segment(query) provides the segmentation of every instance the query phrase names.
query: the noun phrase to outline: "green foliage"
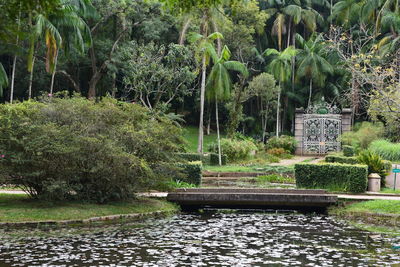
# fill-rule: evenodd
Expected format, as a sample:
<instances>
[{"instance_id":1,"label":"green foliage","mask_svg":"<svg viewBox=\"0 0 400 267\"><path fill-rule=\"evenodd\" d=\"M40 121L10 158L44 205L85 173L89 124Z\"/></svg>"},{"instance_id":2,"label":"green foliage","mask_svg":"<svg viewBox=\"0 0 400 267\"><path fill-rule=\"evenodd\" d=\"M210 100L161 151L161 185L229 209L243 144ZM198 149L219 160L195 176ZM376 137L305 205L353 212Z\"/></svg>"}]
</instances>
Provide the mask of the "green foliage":
<instances>
[{"instance_id":1,"label":"green foliage","mask_svg":"<svg viewBox=\"0 0 400 267\"><path fill-rule=\"evenodd\" d=\"M355 155L355 151L353 147L352 146L344 145L342 148L343 151L343 155L346 157L353 157Z\"/></svg>"},{"instance_id":2,"label":"green foliage","mask_svg":"<svg viewBox=\"0 0 400 267\"><path fill-rule=\"evenodd\" d=\"M172 180L168 183L168 187L171 188L175 189L180 188L195 188L198 186L194 184L193 184L178 180Z\"/></svg>"},{"instance_id":3,"label":"green foliage","mask_svg":"<svg viewBox=\"0 0 400 267\"><path fill-rule=\"evenodd\" d=\"M3 96L3 89L8 86L8 79L6 71L5 71L3 66L0 62L0 97Z\"/></svg>"},{"instance_id":4,"label":"green foliage","mask_svg":"<svg viewBox=\"0 0 400 267\"><path fill-rule=\"evenodd\" d=\"M202 161L202 156L200 154L196 153L177 153L179 154L175 154L181 159L182 159L186 161Z\"/></svg>"},{"instance_id":5,"label":"green foliage","mask_svg":"<svg viewBox=\"0 0 400 267\"><path fill-rule=\"evenodd\" d=\"M227 156L228 162L233 162L239 160L248 159L246 158L250 157L252 151L256 152L257 151L257 147L252 141L246 140L240 140L223 138L222 140L221 138L221 149L223 154ZM212 152L217 153L218 151L218 147L216 143L209 145L209 151Z\"/></svg>"},{"instance_id":6,"label":"green foliage","mask_svg":"<svg viewBox=\"0 0 400 267\"><path fill-rule=\"evenodd\" d=\"M376 173L380 175L383 180L388 174L387 168L383 159L377 154L369 150L365 150L360 152L357 158L360 163L368 166L368 173Z\"/></svg>"},{"instance_id":7,"label":"green foliage","mask_svg":"<svg viewBox=\"0 0 400 267\"><path fill-rule=\"evenodd\" d=\"M40 102L28 101L12 105L0 105L0 150L4 157L0 162L0 167L10 179L10 183L24 188L31 196L52 200L76 199L100 202L132 198L135 192L154 186L159 183L173 171L171 162L181 143L181 130L165 117L151 117L144 108L138 105L116 101L108 97L96 102L79 97L70 98L65 96L61 98L43 98Z\"/></svg>"},{"instance_id":8,"label":"green foliage","mask_svg":"<svg viewBox=\"0 0 400 267\"><path fill-rule=\"evenodd\" d=\"M179 181L184 182L191 184L197 185L197 186L201 184L202 174L202 162L200 161L195 161L191 162L185 163L180 163L176 164L181 168L183 174L184 174L183 178ZM180 179L176 179L174 180L178 180Z\"/></svg>"},{"instance_id":9,"label":"green foliage","mask_svg":"<svg viewBox=\"0 0 400 267\"><path fill-rule=\"evenodd\" d=\"M266 145L266 148L269 149L277 148L281 148L290 153L294 153L296 148L297 142L294 137L282 135L283 136L277 137L271 137L268 141Z\"/></svg>"},{"instance_id":10,"label":"green foliage","mask_svg":"<svg viewBox=\"0 0 400 267\"><path fill-rule=\"evenodd\" d=\"M257 182L261 184L270 183L291 183L289 184L295 183L295 179L292 177L286 177L276 174L271 174L269 175L258 176L257 178Z\"/></svg>"},{"instance_id":11,"label":"green foliage","mask_svg":"<svg viewBox=\"0 0 400 267\"><path fill-rule=\"evenodd\" d=\"M375 140L380 138L383 135L384 129L383 125L380 123L363 122L355 125L353 131L344 133L341 137L341 140L344 145L348 145L354 147L357 152L363 149L367 149L370 144Z\"/></svg>"},{"instance_id":12,"label":"green foliage","mask_svg":"<svg viewBox=\"0 0 400 267\"><path fill-rule=\"evenodd\" d=\"M267 152L267 153L275 156L280 157L285 154L289 152L282 148L270 148L272 149L268 149Z\"/></svg>"},{"instance_id":13,"label":"green foliage","mask_svg":"<svg viewBox=\"0 0 400 267\"><path fill-rule=\"evenodd\" d=\"M192 94L191 86L195 78L193 54L187 47L174 44L166 45L157 45L153 43L148 43L144 45L139 45L135 42L131 42L119 50L119 60L121 63L121 70L124 75L123 81L124 85L123 93L125 97L130 98L138 96L141 103L150 109L156 109L160 103L170 104L174 99L181 103L185 97Z\"/></svg>"},{"instance_id":14,"label":"green foliage","mask_svg":"<svg viewBox=\"0 0 400 267\"><path fill-rule=\"evenodd\" d=\"M338 163L314 164L303 164L295 164L295 174L297 187L304 188L318 188L325 189L334 188L339 191L359 193L363 192L367 189L368 177L368 167L364 165L336 164Z\"/></svg>"},{"instance_id":15,"label":"green foliage","mask_svg":"<svg viewBox=\"0 0 400 267\"><path fill-rule=\"evenodd\" d=\"M383 159L388 160L395 162L400 162L400 143L392 143L386 140L381 139L372 142L369 147L370 150L375 153L382 157Z\"/></svg>"},{"instance_id":16,"label":"green foliage","mask_svg":"<svg viewBox=\"0 0 400 267\"><path fill-rule=\"evenodd\" d=\"M352 164L359 164L357 157L352 157L344 156L341 154L330 154L325 157L325 161L331 163L335 163Z\"/></svg>"},{"instance_id":17,"label":"green foliage","mask_svg":"<svg viewBox=\"0 0 400 267\"><path fill-rule=\"evenodd\" d=\"M219 165L219 155L216 153L210 153L209 156L209 162L211 166L214 166ZM225 155L221 155L221 161L222 165L226 165L227 163L227 156Z\"/></svg>"}]
</instances>

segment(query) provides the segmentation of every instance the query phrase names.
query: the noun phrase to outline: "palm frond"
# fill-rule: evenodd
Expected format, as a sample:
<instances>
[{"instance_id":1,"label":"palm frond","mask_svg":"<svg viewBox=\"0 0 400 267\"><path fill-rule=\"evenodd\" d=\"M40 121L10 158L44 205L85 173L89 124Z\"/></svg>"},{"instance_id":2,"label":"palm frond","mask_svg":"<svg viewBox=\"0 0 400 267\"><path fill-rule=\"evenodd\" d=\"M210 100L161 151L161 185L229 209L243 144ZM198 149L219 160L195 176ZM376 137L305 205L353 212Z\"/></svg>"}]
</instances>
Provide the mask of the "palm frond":
<instances>
[{"instance_id":1,"label":"palm frond","mask_svg":"<svg viewBox=\"0 0 400 267\"><path fill-rule=\"evenodd\" d=\"M0 62L0 96L3 96L3 89L8 86L8 79L7 74L2 64Z\"/></svg>"}]
</instances>

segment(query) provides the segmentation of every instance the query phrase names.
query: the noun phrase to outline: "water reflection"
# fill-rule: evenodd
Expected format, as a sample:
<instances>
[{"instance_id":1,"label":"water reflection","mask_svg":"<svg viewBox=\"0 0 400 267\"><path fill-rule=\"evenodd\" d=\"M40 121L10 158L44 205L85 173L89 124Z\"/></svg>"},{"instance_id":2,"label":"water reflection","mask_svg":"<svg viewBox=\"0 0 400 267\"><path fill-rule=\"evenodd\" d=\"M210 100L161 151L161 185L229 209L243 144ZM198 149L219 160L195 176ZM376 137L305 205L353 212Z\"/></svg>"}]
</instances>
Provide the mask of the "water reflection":
<instances>
[{"instance_id":1,"label":"water reflection","mask_svg":"<svg viewBox=\"0 0 400 267\"><path fill-rule=\"evenodd\" d=\"M201 266L382 266L400 263L400 253L391 249L389 245L397 241L362 231L335 220L329 216L289 214L251 213L240 212L236 213L208 212L202 214L196 213L179 214L170 218L147 221L144 227L109 227L97 232L71 235L61 235L54 237L26 237L14 239L0 238L0 266Z\"/></svg>"}]
</instances>

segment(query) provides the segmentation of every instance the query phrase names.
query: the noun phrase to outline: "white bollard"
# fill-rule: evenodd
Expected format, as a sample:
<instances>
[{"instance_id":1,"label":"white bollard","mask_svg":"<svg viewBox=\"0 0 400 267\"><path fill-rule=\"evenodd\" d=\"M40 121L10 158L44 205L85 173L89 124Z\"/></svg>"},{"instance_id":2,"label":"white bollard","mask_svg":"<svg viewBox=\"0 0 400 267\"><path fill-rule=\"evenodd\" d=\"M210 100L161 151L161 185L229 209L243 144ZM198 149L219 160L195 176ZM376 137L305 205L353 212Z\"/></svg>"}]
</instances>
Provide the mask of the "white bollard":
<instances>
[{"instance_id":1,"label":"white bollard","mask_svg":"<svg viewBox=\"0 0 400 267\"><path fill-rule=\"evenodd\" d=\"M376 173L371 173L368 177L368 191L373 192L380 192L381 186L381 177Z\"/></svg>"}]
</instances>

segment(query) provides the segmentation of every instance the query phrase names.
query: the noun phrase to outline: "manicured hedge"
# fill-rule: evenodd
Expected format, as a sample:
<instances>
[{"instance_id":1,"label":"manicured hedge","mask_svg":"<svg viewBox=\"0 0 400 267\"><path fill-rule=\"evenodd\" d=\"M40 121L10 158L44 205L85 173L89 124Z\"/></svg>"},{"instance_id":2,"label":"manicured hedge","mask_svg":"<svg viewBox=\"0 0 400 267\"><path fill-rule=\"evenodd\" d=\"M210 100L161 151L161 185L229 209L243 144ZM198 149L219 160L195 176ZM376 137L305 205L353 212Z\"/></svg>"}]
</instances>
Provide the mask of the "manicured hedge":
<instances>
[{"instance_id":1,"label":"manicured hedge","mask_svg":"<svg viewBox=\"0 0 400 267\"><path fill-rule=\"evenodd\" d=\"M302 163L295 165L295 175L297 187L304 188L310 188L333 189L348 192L360 193L366 191L368 182L368 167L365 165L356 165L332 163L318 164Z\"/></svg>"},{"instance_id":2,"label":"manicured hedge","mask_svg":"<svg viewBox=\"0 0 400 267\"><path fill-rule=\"evenodd\" d=\"M335 163L352 164L359 164L357 157L349 157L343 156L340 154L330 154L325 157L325 161L329 163Z\"/></svg>"},{"instance_id":3,"label":"manicured hedge","mask_svg":"<svg viewBox=\"0 0 400 267\"><path fill-rule=\"evenodd\" d=\"M195 153L177 153L177 156L182 159L186 161L202 161L202 157L201 154Z\"/></svg>"},{"instance_id":4,"label":"manicured hedge","mask_svg":"<svg viewBox=\"0 0 400 267\"><path fill-rule=\"evenodd\" d=\"M214 153L210 153L209 158L209 162L211 166L219 165L219 158L218 154ZM226 165L227 161L227 156L225 155L221 155L221 157L222 165Z\"/></svg>"},{"instance_id":5,"label":"manicured hedge","mask_svg":"<svg viewBox=\"0 0 400 267\"><path fill-rule=\"evenodd\" d=\"M355 153L355 149L351 146L345 145L342 147L343 153L343 155L346 157L353 157Z\"/></svg>"},{"instance_id":6,"label":"manicured hedge","mask_svg":"<svg viewBox=\"0 0 400 267\"><path fill-rule=\"evenodd\" d=\"M192 184L199 185L201 184L202 174L202 162L200 161L192 161L194 162L182 163L178 163L178 167L182 168L182 172L184 175L183 182L189 183Z\"/></svg>"}]
</instances>

